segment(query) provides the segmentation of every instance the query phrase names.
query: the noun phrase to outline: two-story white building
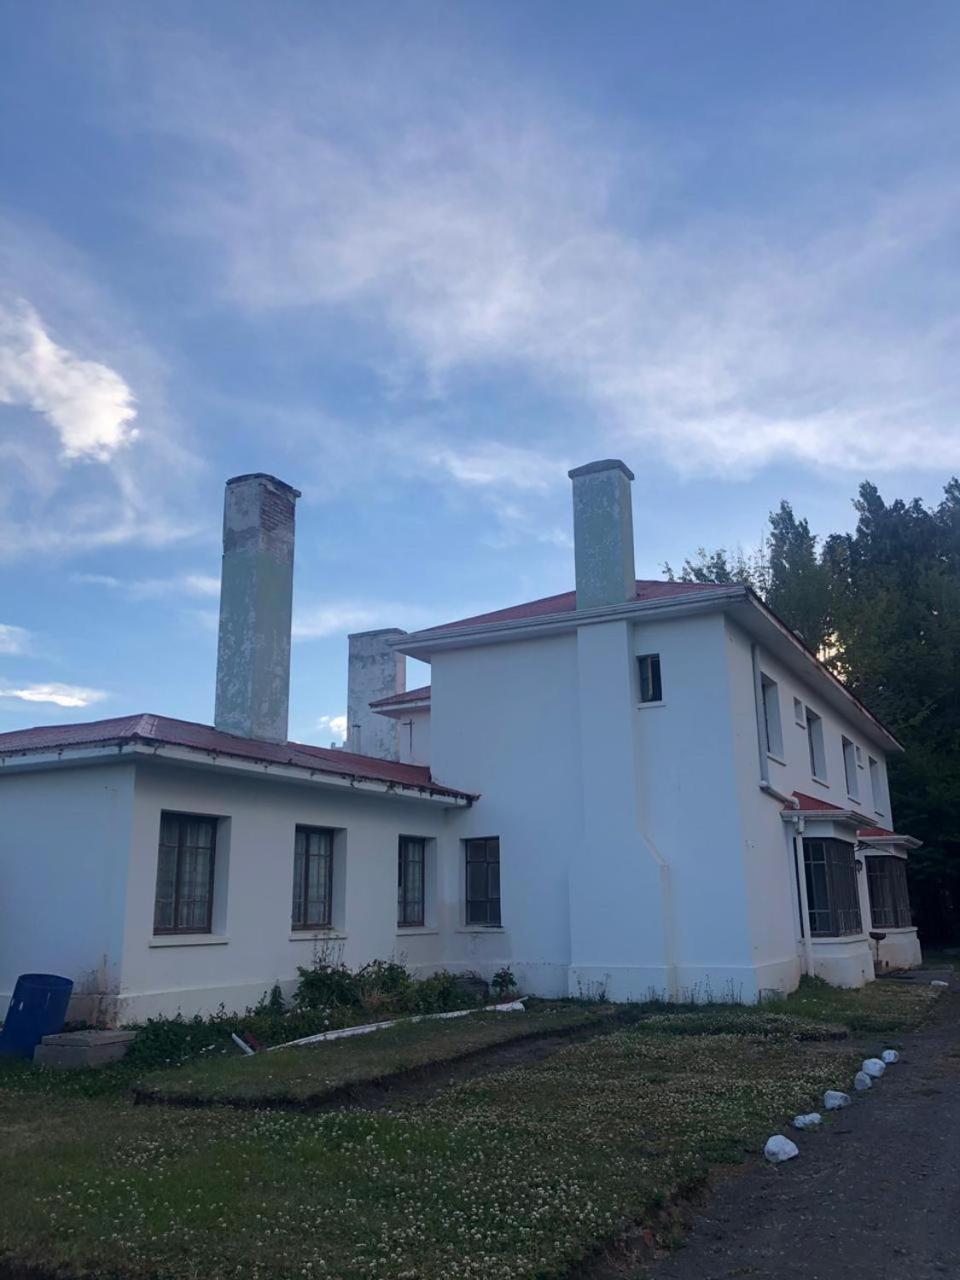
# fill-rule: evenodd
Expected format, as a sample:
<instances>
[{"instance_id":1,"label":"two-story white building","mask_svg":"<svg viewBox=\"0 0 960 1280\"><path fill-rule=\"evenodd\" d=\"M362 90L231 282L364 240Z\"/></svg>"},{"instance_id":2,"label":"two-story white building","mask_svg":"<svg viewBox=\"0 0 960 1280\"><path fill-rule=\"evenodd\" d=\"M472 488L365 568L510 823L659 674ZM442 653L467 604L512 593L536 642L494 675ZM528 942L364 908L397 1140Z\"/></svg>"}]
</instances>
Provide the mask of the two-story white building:
<instances>
[{"instance_id":1,"label":"two-story white building","mask_svg":"<svg viewBox=\"0 0 960 1280\"><path fill-rule=\"evenodd\" d=\"M276 981L291 991L299 966L321 953L353 965L393 955L424 972L439 968L490 974L508 964L524 990L540 994L755 1000L794 988L803 972L858 986L882 967L914 966L921 959L906 890L905 862L916 842L894 832L885 768L896 739L747 588L635 580L629 469L617 460L573 470L576 590L418 632L378 631L350 637L347 747L343 751L287 742L295 490L267 475L238 477L227 484L215 726L149 715L0 734L0 1000L22 971L58 972L76 980L73 1014L113 1021L251 1005ZM431 686L405 690L406 655L430 664Z\"/></svg>"}]
</instances>

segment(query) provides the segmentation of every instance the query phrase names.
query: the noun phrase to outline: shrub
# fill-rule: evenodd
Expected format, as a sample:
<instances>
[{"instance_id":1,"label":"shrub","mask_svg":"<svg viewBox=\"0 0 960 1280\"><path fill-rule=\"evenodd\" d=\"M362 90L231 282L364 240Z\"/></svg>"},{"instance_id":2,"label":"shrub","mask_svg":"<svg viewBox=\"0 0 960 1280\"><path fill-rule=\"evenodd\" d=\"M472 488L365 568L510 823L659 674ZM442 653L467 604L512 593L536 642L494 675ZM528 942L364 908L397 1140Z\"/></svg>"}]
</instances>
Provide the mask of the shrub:
<instances>
[{"instance_id":1,"label":"shrub","mask_svg":"<svg viewBox=\"0 0 960 1280\"><path fill-rule=\"evenodd\" d=\"M491 981L491 986L497 998L501 1000L516 993L517 989L517 984L514 974L508 965L495 972Z\"/></svg>"}]
</instances>

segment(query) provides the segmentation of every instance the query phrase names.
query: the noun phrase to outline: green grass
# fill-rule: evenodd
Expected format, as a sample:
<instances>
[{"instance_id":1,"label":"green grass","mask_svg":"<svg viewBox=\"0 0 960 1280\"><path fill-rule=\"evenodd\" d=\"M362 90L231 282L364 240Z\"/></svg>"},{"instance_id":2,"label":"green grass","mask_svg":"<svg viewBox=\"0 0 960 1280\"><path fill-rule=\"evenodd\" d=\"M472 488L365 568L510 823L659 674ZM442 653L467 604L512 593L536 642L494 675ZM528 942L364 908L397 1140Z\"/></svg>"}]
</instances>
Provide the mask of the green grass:
<instances>
[{"instance_id":1,"label":"green grass","mask_svg":"<svg viewBox=\"0 0 960 1280\"><path fill-rule=\"evenodd\" d=\"M361 1085L403 1071L413 1071L514 1040L555 1032L566 1032L612 1019L613 1006L558 1004L523 1013L477 1013L461 1018L410 1023L360 1036L296 1048L286 1048L249 1057L216 1058L189 1062L178 1068L149 1073L138 1083L143 1092L165 1099L184 1097L201 1100L273 1103L319 1101L332 1092L346 1086Z\"/></svg>"},{"instance_id":2,"label":"green grass","mask_svg":"<svg viewBox=\"0 0 960 1280\"><path fill-rule=\"evenodd\" d=\"M807 1056L791 1042L746 1037L650 1035L633 1028L572 1045L541 1061L458 1085L425 1103L406 1102L389 1112L301 1113L215 1109L200 1112L51 1100L28 1120L19 1097L0 1101L4 1157L0 1167L0 1253L87 1276L174 1279L238 1275L270 1280L306 1275L358 1280L517 1280L556 1274L626 1222L648 1213L678 1189L703 1177L711 1165L757 1149L770 1130L849 1074L849 1055L831 1048Z\"/></svg>"},{"instance_id":3,"label":"green grass","mask_svg":"<svg viewBox=\"0 0 960 1280\"><path fill-rule=\"evenodd\" d=\"M796 991L769 1008L799 1017L845 1026L855 1035L909 1030L917 1025L930 1013L938 992L927 985L884 980L872 982L859 989L844 989L831 986L820 979L804 978Z\"/></svg>"}]
</instances>

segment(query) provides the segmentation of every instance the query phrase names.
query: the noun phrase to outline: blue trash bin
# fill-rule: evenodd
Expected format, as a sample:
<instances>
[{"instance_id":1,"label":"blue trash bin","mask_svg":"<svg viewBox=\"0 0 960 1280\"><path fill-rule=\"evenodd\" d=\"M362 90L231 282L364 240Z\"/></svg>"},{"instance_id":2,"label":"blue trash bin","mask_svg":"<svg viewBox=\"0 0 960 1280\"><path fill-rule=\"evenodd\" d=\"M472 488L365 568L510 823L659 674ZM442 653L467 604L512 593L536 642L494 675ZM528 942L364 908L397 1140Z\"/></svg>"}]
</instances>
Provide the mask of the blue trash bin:
<instances>
[{"instance_id":1,"label":"blue trash bin","mask_svg":"<svg viewBox=\"0 0 960 1280\"><path fill-rule=\"evenodd\" d=\"M0 1036L0 1055L31 1059L35 1048L44 1036L58 1033L63 1027L73 986L73 980L61 976L46 974L24 974L18 977Z\"/></svg>"}]
</instances>

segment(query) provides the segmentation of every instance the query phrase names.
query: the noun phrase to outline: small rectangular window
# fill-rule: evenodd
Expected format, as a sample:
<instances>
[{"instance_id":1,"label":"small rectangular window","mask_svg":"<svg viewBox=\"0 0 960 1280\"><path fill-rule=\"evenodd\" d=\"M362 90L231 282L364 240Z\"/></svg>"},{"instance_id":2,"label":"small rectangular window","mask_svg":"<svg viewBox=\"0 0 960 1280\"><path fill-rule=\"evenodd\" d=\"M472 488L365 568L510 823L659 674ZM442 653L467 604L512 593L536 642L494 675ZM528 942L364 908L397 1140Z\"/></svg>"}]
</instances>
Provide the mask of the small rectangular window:
<instances>
[{"instance_id":1,"label":"small rectangular window","mask_svg":"<svg viewBox=\"0 0 960 1280\"><path fill-rule=\"evenodd\" d=\"M795 697L793 699L795 722L801 727L806 728L806 720L804 706L802 702L799 698Z\"/></svg>"},{"instance_id":2,"label":"small rectangular window","mask_svg":"<svg viewBox=\"0 0 960 1280\"><path fill-rule=\"evenodd\" d=\"M653 703L662 701L662 692L660 658L659 654L651 654L638 657L640 703Z\"/></svg>"},{"instance_id":3,"label":"small rectangular window","mask_svg":"<svg viewBox=\"0 0 960 1280\"><path fill-rule=\"evenodd\" d=\"M398 927L422 927L425 921L425 862L426 840L419 837L401 836L399 840L398 859Z\"/></svg>"},{"instance_id":4,"label":"small rectangular window","mask_svg":"<svg viewBox=\"0 0 960 1280\"><path fill-rule=\"evenodd\" d=\"M295 836L295 846L292 924L293 930L329 928L332 924L333 872L333 830L297 826Z\"/></svg>"},{"instance_id":5,"label":"small rectangular window","mask_svg":"<svg viewBox=\"0 0 960 1280\"><path fill-rule=\"evenodd\" d=\"M777 683L765 675L761 674L761 686L765 744L766 753L778 758L783 758L783 744L778 687Z\"/></svg>"},{"instance_id":6,"label":"small rectangular window","mask_svg":"<svg viewBox=\"0 0 960 1280\"><path fill-rule=\"evenodd\" d=\"M854 744L843 735L842 742L845 782L848 797L855 801L859 801L859 784L856 763L856 750Z\"/></svg>"},{"instance_id":7,"label":"small rectangular window","mask_svg":"<svg viewBox=\"0 0 960 1280\"><path fill-rule=\"evenodd\" d=\"M868 856L866 860L871 917L874 929L910 927L912 922L906 874L906 864L903 859L893 856Z\"/></svg>"},{"instance_id":8,"label":"small rectangular window","mask_svg":"<svg viewBox=\"0 0 960 1280\"><path fill-rule=\"evenodd\" d=\"M870 756L868 760L868 764L873 806L876 813L880 814L884 812L882 805L883 797L883 785L881 768L878 760Z\"/></svg>"},{"instance_id":9,"label":"small rectangular window","mask_svg":"<svg viewBox=\"0 0 960 1280\"><path fill-rule=\"evenodd\" d=\"M496 926L501 925L500 880L500 857L499 838L468 839L464 842L466 863L466 904L465 919L467 925Z\"/></svg>"},{"instance_id":10,"label":"small rectangular window","mask_svg":"<svg viewBox=\"0 0 960 1280\"><path fill-rule=\"evenodd\" d=\"M217 819L183 814L164 812L161 817L155 902L154 933L211 933L216 842Z\"/></svg>"},{"instance_id":11,"label":"small rectangular window","mask_svg":"<svg viewBox=\"0 0 960 1280\"><path fill-rule=\"evenodd\" d=\"M833 839L807 838L803 840L808 907L811 936L840 936L862 933L862 928L854 850L852 843Z\"/></svg>"},{"instance_id":12,"label":"small rectangular window","mask_svg":"<svg viewBox=\"0 0 960 1280\"><path fill-rule=\"evenodd\" d=\"M820 781L826 781L827 773L822 718L806 706L805 711L811 773L814 778Z\"/></svg>"}]
</instances>

